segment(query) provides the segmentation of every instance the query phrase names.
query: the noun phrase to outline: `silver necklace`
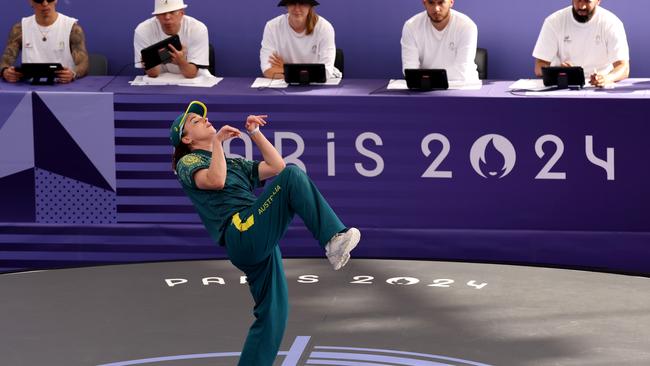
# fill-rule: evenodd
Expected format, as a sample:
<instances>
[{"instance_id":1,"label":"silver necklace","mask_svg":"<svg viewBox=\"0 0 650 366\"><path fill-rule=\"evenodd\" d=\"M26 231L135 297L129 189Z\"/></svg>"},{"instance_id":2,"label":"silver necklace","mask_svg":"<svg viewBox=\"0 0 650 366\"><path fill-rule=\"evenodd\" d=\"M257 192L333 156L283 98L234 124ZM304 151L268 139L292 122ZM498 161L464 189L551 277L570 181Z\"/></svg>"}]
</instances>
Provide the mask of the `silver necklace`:
<instances>
[{"instance_id":1,"label":"silver necklace","mask_svg":"<svg viewBox=\"0 0 650 366\"><path fill-rule=\"evenodd\" d=\"M49 34L50 30L48 30L45 32L41 29L40 25L37 24L37 28L41 34L42 36L42 41L45 42L47 41L47 35Z\"/></svg>"}]
</instances>

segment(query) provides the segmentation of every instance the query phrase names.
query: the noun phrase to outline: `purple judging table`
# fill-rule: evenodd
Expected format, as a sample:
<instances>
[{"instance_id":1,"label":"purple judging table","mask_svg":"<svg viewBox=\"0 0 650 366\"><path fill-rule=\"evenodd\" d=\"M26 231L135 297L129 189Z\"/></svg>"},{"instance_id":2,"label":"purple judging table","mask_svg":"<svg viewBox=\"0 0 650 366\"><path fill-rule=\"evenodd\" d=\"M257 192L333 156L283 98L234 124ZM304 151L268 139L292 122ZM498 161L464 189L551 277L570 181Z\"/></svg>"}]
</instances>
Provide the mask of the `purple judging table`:
<instances>
[{"instance_id":1,"label":"purple judging table","mask_svg":"<svg viewBox=\"0 0 650 366\"><path fill-rule=\"evenodd\" d=\"M355 252L357 256L380 258L409 258L500 262L592 268L650 274L650 221L644 211L650 204L650 175L647 137L650 133L645 113L650 106L650 80L629 80L613 89L512 95L507 88L512 82L486 82L481 90L469 91L454 90L423 93L387 90L387 80L343 80L340 86L251 89L253 78L227 78L213 88L161 87L131 87L127 77L104 78L97 95L113 95L114 107L116 194L115 217L106 217L96 230L66 221L45 229L35 219L34 224L8 224L0 229L11 234L12 240L44 241L65 233L64 226L82 235L90 246L68 246L81 264L170 259L209 258L226 255L211 244L170 169L169 123L194 98L207 103L212 124L228 123L240 128L247 114L269 114L269 125L263 130L288 161L306 170L346 224L362 228L363 242ZM321 255L307 231L299 224L293 226L281 246L286 257ZM257 159L261 158L247 137L225 145L228 153ZM21 263L48 263L45 245L42 256ZM0 101L11 96L10 87L2 83Z\"/></svg>"}]
</instances>

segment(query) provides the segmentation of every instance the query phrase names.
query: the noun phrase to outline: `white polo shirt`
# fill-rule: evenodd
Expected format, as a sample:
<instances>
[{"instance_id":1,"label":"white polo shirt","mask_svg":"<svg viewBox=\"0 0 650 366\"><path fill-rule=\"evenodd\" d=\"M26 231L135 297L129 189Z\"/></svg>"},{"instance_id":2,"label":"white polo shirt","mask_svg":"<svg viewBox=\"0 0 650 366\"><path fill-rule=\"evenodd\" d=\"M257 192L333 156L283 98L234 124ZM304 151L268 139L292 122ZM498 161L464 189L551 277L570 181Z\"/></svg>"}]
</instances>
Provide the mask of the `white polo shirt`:
<instances>
[{"instance_id":1,"label":"white polo shirt","mask_svg":"<svg viewBox=\"0 0 650 366\"><path fill-rule=\"evenodd\" d=\"M333 66L336 55L335 34L333 26L326 19L319 15L314 31L310 36L305 32L298 34L290 27L287 14L283 14L267 22L264 30L260 53L260 65L262 72L272 68L268 58L274 53L280 54L285 63L321 63L325 65L328 79L342 77L341 72Z\"/></svg>"},{"instance_id":2,"label":"white polo shirt","mask_svg":"<svg viewBox=\"0 0 650 366\"><path fill-rule=\"evenodd\" d=\"M178 34L181 43L186 49L186 55L188 62L192 63L198 66L209 66L209 42L208 29L203 23L192 17L184 15L181 22L181 27ZM163 30L155 16L141 23L136 27L134 35L134 52L136 67L141 68L145 67L141 63L141 50L151 45L161 41L169 37ZM162 66L162 72L169 72L177 74L181 73L180 69L176 64L169 63Z\"/></svg>"},{"instance_id":3,"label":"white polo shirt","mask_svg":"<svg viewBox=\"0 0 650 366\"><path fill-rule=\"evenodd\" d=\"M47 27L43 27L37 24L34 15L22 19L22 53L21 57L23 63L60 63L64 66L76 72L76 66L72 57L70 46L70 39L71 31L77 19L66 16L59 12L56 21L51 25Z\"/></svg>"},{"instance_id":4,"label":"white polo shirt","mask_svg":"<svg viewBox=\"0 0 650 366\"><path fill-rule=\"evenodd\" d=\"M406 21L403 28L401 41L402 57L402 69L446 69L449 81L455 81L474 82L479 80L475 59L477 46L478 30L476 24L467 16L457 11L451 9L450 21L442 31L438 31L433 25L426 11L421 12Z\"/></svg>"},{"instance_id":5,"label":"white polo shirt","mask_svg":"<svg viewBox=\"0 0 650 366\"><path fill-rule=\"evenodd\" d=\"M602 74L608 74L613 68L613 63L617 61L629 61L629 48L623 23L617 16L602 7L598 7L592 19L585 23L581 23L575 20L572 13L572 5L554 13L547 17L543 25L533 52L534 58L550 62L552 66L558 66L567 61L574 66L582 66L587 77L597 71Z\"/></svg>"}]
</instances>

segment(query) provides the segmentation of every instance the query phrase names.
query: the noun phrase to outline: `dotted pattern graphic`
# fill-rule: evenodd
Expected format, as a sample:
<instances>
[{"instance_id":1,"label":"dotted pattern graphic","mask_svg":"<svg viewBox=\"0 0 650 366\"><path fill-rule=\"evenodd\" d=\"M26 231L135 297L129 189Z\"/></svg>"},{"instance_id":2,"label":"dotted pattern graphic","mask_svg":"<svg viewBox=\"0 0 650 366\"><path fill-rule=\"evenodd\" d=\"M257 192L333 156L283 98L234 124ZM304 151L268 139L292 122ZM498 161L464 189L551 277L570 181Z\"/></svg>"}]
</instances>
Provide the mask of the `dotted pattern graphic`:
<instances>
[{"instance_id":1,"label":"dotted pattern graphic","mask_svg":"<svg viewBox=\"0 0 650 366\"><path fill-rule=\"evenodd\" d=\"M117 223L117 204L116 193L40 169L36 169L36 222L51 224L110 224Z\"/></svg>"}]
</instances>

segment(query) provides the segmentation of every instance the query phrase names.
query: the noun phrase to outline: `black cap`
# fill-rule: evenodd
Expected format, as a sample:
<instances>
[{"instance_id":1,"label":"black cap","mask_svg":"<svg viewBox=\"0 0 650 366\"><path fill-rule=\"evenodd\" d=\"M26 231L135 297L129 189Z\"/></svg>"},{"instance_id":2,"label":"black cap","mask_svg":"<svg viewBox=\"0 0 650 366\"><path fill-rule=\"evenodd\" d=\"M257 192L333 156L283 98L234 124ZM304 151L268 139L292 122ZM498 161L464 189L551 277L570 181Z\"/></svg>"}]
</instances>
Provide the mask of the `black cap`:
<instances>
[{"instance_id":1,"label":"black cap","mask_svg":"<svg viewBox=\"0 0 650 366\"><path fill-rule=\"evenodd\" d=\"M304 4L308 4L314 6L320 5L319 4L319 2L315 0L281 0L278 4L279 7L286 6L292 4L298 4L296 3Z\"/></svg>"}]
</instances>

